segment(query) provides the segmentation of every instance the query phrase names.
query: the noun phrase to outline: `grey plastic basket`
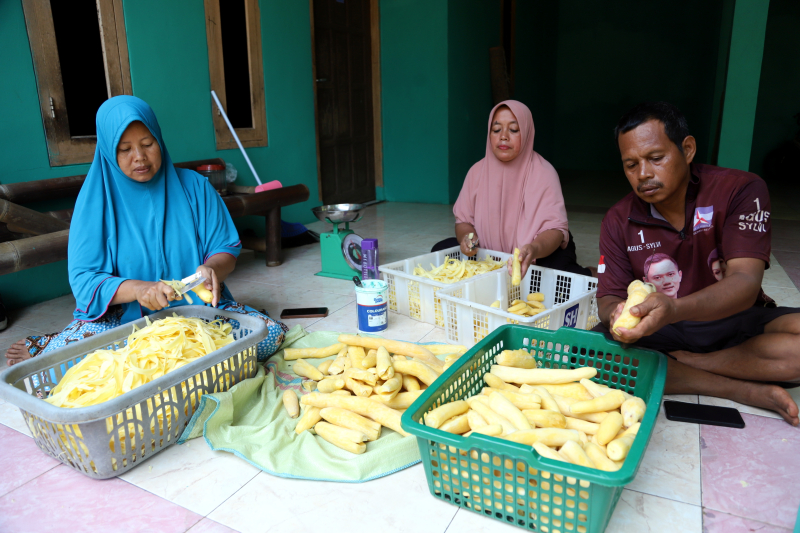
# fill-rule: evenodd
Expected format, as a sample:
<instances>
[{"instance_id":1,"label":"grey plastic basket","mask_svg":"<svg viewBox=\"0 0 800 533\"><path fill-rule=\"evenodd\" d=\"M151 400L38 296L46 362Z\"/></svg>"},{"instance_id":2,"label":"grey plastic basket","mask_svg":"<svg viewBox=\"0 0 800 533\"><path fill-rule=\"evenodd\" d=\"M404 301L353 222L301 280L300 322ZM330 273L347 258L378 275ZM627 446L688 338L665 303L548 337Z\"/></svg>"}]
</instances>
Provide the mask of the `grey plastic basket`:
<instances>
[{"instance_id":1,"label":"grey plastic basket","mask_svg":"<svg viewBox=\"0 0 800 533\"><path fill-rule=\"evenodd\" d=\"M198 318L208 321L220 318L231 324L234 342L205 356L118 397L94 406L79 408L63 408L54 406L38 398L37 393L45 394L58 383L68 369L81 360L87 354L99 349L116 349L126 345L133 324L143 328L146 324L143 318L85 339L11 367L0 373L0 397L19 407L36 443L42 451L89 477L103 479L118 476L175 442L192 417L202 395L227 390L240 381L255 376L257 369L256 345L268 335L266 323L257 317L201 306L182 306L161 311L150 316L151 321L173 315Z\"/></svg>"}]
</instances>

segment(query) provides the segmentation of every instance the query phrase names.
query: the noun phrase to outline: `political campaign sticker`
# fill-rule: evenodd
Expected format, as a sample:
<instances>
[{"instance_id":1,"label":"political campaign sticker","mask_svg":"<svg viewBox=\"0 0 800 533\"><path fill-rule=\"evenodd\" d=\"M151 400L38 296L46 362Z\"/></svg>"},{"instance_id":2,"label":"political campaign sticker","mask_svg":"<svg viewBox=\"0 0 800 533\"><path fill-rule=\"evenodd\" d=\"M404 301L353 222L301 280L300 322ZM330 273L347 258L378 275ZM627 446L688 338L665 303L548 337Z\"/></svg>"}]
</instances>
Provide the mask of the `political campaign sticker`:
<instances>
[{"instance_id":1,"label":"political campaign sticker","mask_svg":"<svg viewBox=\"0 0 800 533\"><path fill-rule=\"evenodd\" d=\"M708 207L697 207L695 210L693 225L693 230L697 231L698 230L711 227L713 219L713 205Z\"/></svg>"}]
</instances>

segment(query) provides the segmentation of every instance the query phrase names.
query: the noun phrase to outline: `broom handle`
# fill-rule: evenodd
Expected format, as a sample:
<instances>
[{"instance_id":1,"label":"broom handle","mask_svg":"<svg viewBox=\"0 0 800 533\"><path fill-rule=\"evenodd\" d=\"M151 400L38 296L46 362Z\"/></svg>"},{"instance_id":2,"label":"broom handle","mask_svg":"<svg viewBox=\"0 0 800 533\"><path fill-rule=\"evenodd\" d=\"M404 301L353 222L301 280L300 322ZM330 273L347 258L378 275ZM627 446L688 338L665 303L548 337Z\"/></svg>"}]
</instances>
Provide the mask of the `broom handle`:
<instances>
[{"instance_id":1,"label":"broom handle","mask_svg":"<svg viewBox=\"0 0 800 533\"><path fill-rule=\"evenodd\" d=\"M212 89L211 94L222 116L248 165L252 172L259 186L263 184L261 181L237 135L226 114L215 92Z\"/></svg>"}]
</instances>

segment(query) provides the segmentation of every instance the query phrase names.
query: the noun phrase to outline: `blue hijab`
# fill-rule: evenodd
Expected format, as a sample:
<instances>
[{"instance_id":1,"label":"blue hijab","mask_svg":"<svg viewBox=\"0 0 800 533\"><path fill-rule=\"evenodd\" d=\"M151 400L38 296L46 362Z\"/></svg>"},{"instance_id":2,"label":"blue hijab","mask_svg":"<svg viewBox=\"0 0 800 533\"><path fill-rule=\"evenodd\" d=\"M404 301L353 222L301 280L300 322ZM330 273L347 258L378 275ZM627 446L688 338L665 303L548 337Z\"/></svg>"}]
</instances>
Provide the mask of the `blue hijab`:
<instances>
[{"instance_id":1,"label":"blue hijab","mask_svg":"<svg viewBox=\"0 0 800 533\"><path fill-rule=\"evenodd\" d=\"M119 286L127 279L150 281L181 279L191 274L212 255L225 253L238 257L241 247L237 231L221 198L205 177L193 171L174 167L163 140L156 117L147 103L133 96L116 96L103 103L96 115L97 145L94 159L78 197L72 221L68 249L69 280L77 303L74 318L93 322L104 315ZM140 183L126 176L117 163L117 147L124 131L133 121L141 121L156 139L161 149L162 165L151 181ZM153 312L135 301L124 305L123 324ZM233 301L226 288L223 292L223 301ZM185 300L172 302L172 306L188 304Z\"/></svg>"}]
</instances>

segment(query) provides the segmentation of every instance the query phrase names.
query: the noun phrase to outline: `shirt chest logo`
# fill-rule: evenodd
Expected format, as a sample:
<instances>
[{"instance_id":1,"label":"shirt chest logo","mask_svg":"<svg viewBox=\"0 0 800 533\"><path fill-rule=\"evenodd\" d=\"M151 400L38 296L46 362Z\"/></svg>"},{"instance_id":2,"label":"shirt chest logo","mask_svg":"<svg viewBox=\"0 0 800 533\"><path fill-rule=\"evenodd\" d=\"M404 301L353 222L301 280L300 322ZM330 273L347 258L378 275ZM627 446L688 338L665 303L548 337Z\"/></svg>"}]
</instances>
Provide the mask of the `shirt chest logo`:
<instances>
[{"instance_id":1,"label":"shirt chest logo","mask_svg":"<svg viewBox=\"0 0 800 533\"><path fill-rule=\"evenodd\" d=\"M697 231L705 228L709 228L712 226L713 216L713 205L708 207L696 207L693 220L693 231Z\"/></svg>"}]
</instances>

